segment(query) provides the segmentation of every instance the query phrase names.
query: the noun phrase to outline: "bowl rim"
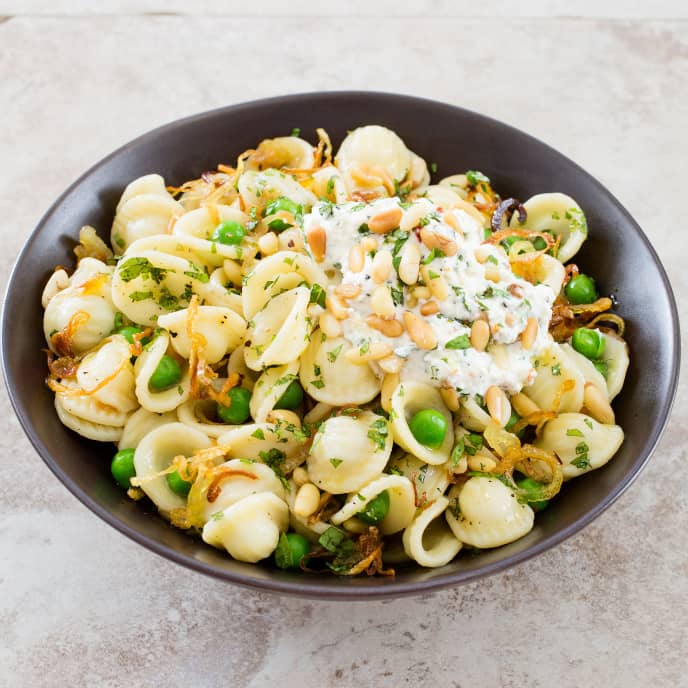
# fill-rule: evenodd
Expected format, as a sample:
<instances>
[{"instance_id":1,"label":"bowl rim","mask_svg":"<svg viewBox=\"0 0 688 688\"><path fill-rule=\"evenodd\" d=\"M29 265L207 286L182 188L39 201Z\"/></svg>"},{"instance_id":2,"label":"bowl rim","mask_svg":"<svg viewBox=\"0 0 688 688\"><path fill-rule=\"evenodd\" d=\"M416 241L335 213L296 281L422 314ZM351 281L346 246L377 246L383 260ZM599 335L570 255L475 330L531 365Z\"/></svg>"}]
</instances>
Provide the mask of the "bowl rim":
<instances>
[{"instance_id":1,"label":"bowl rim","mask_svg":"<svg viewBox=\"0 0 688 688\"><path fill-rule=\"evenodd\" d=\"M566 156L534 136L509 124L478 112L442 101L390 92L358 90L332 90L303 92L251 100L212 109L167 122L132 139L92 165L62 192L40 219L24 243L16 258L8 279L3 302L0 341L3 374L11 403L23 431L38 454L51 471L76 498L93 513L125 536L164 558L208 576L254 590L314 599L343 600L367 600L418 595L467 583L499 572L528 560L563 542L583 529L614 503L634 482L653 454L667 426L677 392L681 358L680 325L676 300L666 270L646 234L616 197L592 175ZM69 475L57 464L37 433L13 391L17 383L15 373L8 365L7 342L11 335L7 303L9 294L19 287L18 267L31 252L41 230L66 199L86 179L112 159L170 129L195 122L227 112L234 112L259 106L278 106L288 101L324 98L340 99L385 98L432 108L443 107L494 124L565 159L576 173L586 176L599 191L614 203L644 244L660 274L671 314L671 331L670 344L672 349L669 390L659 409L659 420L652 429L646 451L637 456L624 479L617 484L606 498L570 524L527 549L471 571L449 573L426 580L407 582L384 582L362 586L335 585L332 579L275 580L268 578L258 578L217 568L152 539L120 520L76 485Z\"/></svg>"}]
</instances>

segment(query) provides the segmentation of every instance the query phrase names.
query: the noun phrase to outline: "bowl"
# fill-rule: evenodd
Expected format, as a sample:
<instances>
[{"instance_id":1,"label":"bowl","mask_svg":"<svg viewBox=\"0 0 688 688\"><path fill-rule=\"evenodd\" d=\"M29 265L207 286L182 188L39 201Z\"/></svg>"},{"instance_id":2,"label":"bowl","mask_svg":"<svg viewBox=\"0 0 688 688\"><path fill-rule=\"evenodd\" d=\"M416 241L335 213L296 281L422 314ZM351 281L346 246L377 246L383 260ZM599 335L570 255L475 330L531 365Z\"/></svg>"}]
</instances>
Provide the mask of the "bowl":
<instances>
[{"instance_id":1,"label":"bowl","mask_svg":"<svg viewBox=\"0 0 688 688\"><path fill-rule=\"evenodd\" d=\"M595 519L627 489L649 458L667 422L677 385L680 353L678 316L670 284L657 256L640 227L609 191L572 161L533 137L485 116L443 103L406 96L367 92L328 92L285 96L230 106L167 124L130 142L91 168L54 203L28 239L17 260L9 282L2 320L2 353L5 379L13 406L27 436L47 465L72 493L99 517L148 549L195 570L232 583L278 593L334 599L362 599L417 594L474 580L524 561L565 540ZM325 127L336 147L351 128L368 123L382 124L396 131L413 151L438 166L441 176L473 168L486 172L501 195L524 199L539 192L560 191L573 196L586 212L591 232L575 263L597 278L601 293L616 295L619 313L626 319L631 361L624 389L615 402L617 421L626 431L626 440L615 458L603 468L572 481L541 515L529 535L511 544L475 555L463 554L441 569L401 568L394 578L345 578L284 572L270 566L243 564L168 525L149 505L129 500L111 478L109 467L112 447L81 438L58 422L51 393L45 385L46 367L42 329L41 291L55 264L74 265L72 249L82 225L91 224L107 236L117 201L127 182L152 171L162 174L168 184L178 184L224 162L232 163L238 154L264 138L287 134L296 126L309 138L317 127Z\"/></svg>"}]
</instances>

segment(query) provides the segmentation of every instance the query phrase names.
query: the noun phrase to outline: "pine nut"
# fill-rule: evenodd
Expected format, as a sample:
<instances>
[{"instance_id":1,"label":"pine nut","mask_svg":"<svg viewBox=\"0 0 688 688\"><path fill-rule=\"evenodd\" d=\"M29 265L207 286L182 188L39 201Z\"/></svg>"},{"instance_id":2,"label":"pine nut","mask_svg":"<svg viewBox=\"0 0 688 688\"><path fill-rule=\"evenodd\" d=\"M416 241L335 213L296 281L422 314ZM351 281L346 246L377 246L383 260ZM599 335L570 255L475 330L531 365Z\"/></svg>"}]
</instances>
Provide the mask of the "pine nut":
<instances>
[{"instance_id":1,"label":"pine nut","mask_svg":"<svg viewBox=\"0 0 688 688\"><path fill-rule=\"evenodd\" d=\"M484 264L489 256L492 255L492 246L483 244L477 247L474 251L474 255L476 259L479 263Z\"/></svg>"},{"instance_id":2,"label":"pine nut","mask_svg":"<svg viewBox=\"0 0 688 688\"><path fill-rule=\"evenodd\" d=\"M393 318L396 312L394 303L389 288L383 285L376 288L373 292L371 298L371 308L375 314L383 318Z\"/></svg>"},{"instance_id":3,"label":"pine nut","mask_svg":"<svg viewBox=\"0 0 688 688\"><path fill-rule=\"evenodd\" d=\"M273 423L282 422L291 425L293 425L297 428L301 428L302 425L300 417L293 411L280 409L272 409L268 415L268 420Z\"/></svg>"},{"instance_id":4,"label":"pine nut","mask_svg":"<svg viewBox=\"0 0 688 688\"><path fill-rule=\"evenodd\" d=\"M339 322L332 314L326 311L320 314L319 325L322 332L329 338L335 338L340 336L342 332Z\"/></svg>"},{"instance_id":5,"label":"pine nut","mask_svg":"<svg viewBox=\"0 0 688 688\"><path fill-rule=\"evenodd\" d=\"M489 264L485 264L484 275L487 280L494 282L500 282L500 273L499 266L492 263L487 263Z\"/></svg>"},{"instance_id":6,"label":"pine nut","mask_svg":"<svg viewBox=\"0 0 688 688\"><path fill-rule=\"evenodd\" d=\"M400 376L396 372L391 374L387 374L383 379L380 395L380 401L382 408L386 411L390 411L392 397L400 382Z\"/></svg>"},{"instance_id":7,"label":"pine nut","mask_svg":"<svg viewBox=\"0 0 688 688\"><path fill-rule=\"evenodd\" d=\"M429 301L425 303L420 307L420 313L425 316L432 315L439 312L439 308L438 304L434 301Z\"/></svg>"},{"instance_id":8,"label":"pine nut","mask_svg":"<svg viewBox=\"0 0 688 688\"><path fill-rule=\"evenodd\" d=\"M258 246L262 256L268 256L276 253L279 249L279 241L277 235L272 232L269 232L258 239Z\"/></svg>"},{"instance_id":9,"label":"pine nut","mask_svg":"<svg viewBox=\"0 0 688 688\"><path fill-rule=\"evenodd\" d=\"M432 271L428 266L424 266L421 270L421 275L432 295L440 301L445 300L448 296L449 290L446 281L442 275Z\"/></svg>"},{"instance_id":10,"label":"pine nut","mask_svg":"<svg viewBox=\"0 0 688 688\"><path fill-rule=\"evenodd\" d=\"M292 473L292 478L298 488L305 484L309 482L309 476L307 470L301 466L297 466Z\"/></svg>"},{"instance_id":11,"label":"pine nut","mask_svg":"<svg viewBox=\"0 0 688 688\"><path fill-rule=\"evenodd\" d=\"M349 251L348 262L350 271L354 273L360 273L364 267L365 257L363 249L361 245L353 245Z\"/></svg>"},{"instance_id":12,"label":"pine nut","mask_svg":"<svg viewBox=\"0 0 688 688\"><path fill-rule=\"evenodd\" d=\"M460 402L459 397L457 392L455 388L451 388L442 387L440 390L440 394L443 400L449 411L455 412L459 410L460 406Z\"/></svg>"},{"instance_id":13,"label":"pine nut","mask_svg":"<svg viewBox=\"0 0 688 688\"><path fill-rule=\"evenodd\" d=\"M351 362L358 365L362 365L372 361L376 361L385 358L390 355L393 351L391 346L382 342L371 342L364 352L360 347L349 349L345 354L346 358Z\"/></svg>"},{"instance_id":14,"label":"pine nut","mask_svg":"<svg viewBox=\"0 0 688 688\"><path fill-rule=\"evenodd\" d=\"M476 351L484 352L489 342L490 334L490 329L488 323L483 320L477 320L472 323L470 337L471 344Z\"/></svg>"},{"instance_id":15,"label":"pine nut","mask_svg":"<svg viewBox=\"0 0 688 688\"><path fill-rule=\"evenodd\" d=\"M497 464L492 458L478 454L467 457L467 466L472 471L489 473L496 468Z\"/></svg>"},{"instance_id":16,"label":"pine nut","mask_svg":"<svg viewBox=\"0 0 688 688\"><path fill-rule=\"evenodd\" d=\"M297 516L306 517L310 516L316 512L320 503L320 492L316 486L311 482L307 482L300 487L296 495L293 508L293 511Z\"/></svg>"},{"instance_id":17,"label":"pine nut","mask_svg":"<svg viewBox=\"0 0 688 688\"><path fill-rule=\"evenodd\" d=\"M493 385L487 389L485 396L485 401L490 415L500 426L504 427L510 418L511 412L511 406L508 398L503 390L497 386Z\"/></svg>"},{"instance_id":18,"label":"pine nut","mask_svg":"<svg viewBox=\"0 0 688 688\"><path fill-rule=\"evenodd\" d=\"M378 364L383 371L387 373L398 373L402 368L404 363L404 359L394 354L392 354L380 360L379 359Z\"/></svg>"},{"instance_id":19,"label":"pine nut","mask_svg":"<svg viewBox=\"0 0 688 688\"><path fill-rule=\"evenodd\" d=\"M361 290L360 286L355 284L348 283L346 284L340 284L334 289L336 295L344 299L354 299L360 294Z\"/></svg>"},{"instance_id":20,"label":"pine nut","mask_svg":"<svg viewBox=\"0 0 688 688\"><path fill-rule=\"evenodd\" d=\"M505 316L505 322L507 326L511 326L513 325L515 320L513 314L508 312Z\"/></svg>"},{"instance_id":21,"label":"pine nut","mask_svg":"<svg viewBox=\"0 0 688 688\"><path fill-rule=\"evenodd\" d=\"M603 424L615 424L615 414L606 396L594 383L586 383L584 389L584 406L592 417L599 422Z\"/></svg>"},{"instance_id":22,"label":"pine nut","mask_svg":"<svg viewBox=\"0 0 688 688\"><path fill-rule=\"evenodd\" d=\"M416 283L418 279L421 255L418 246L410 241L407 241L402 250L401 258L398 271L400 279L407 285L412 285Z\"/></svg>"},{"instance_id":23,"label":"pine nut","mask_svg":"<svg viewBox=\"0 0 688 688\"><path fill-rule=\"evenodd\" d=\"M381 250L376 253L372 263L371 271L371 275L374 281L379 284L384 283L388 277L392 269L393 261L391 253L385 250Z\"/></svg>"},{"instance_id":24,"label":"pine nut","mask_svg":"<svg viewBox=\"0 0 688 688\"><path fill-rule=\"evenodd\" d=\"M360 245L365 254L372 251L376 251L378 248L378 242L375 237L367 236L362 239Z\"/></svg>"},{"instance_id":25,"label":"pine nut","mask_svg":"<svg viewBox=\"0 0 688 688\"><path fill-rule=\"evenodd\" d=\"M527 417L535 413L539 413L541 410L538 405L523 393L517 393L511 397L511 404L518 415L523 418Z\"/></svg>"},{"instance_id":26,"label":"pine nut","mask_svg":"<svg viewBox=\"0 0 688 688\"><path fill-rule=\"evenodd\" d=\"M366 318L366 322L368 326L380 332L386 336L392 338L399 337L403 332L403 326L397 319L385 319L375 315L371 315Z\"/></svg>"},{"instance_id":27,"label":"pine nut","mask_svg":"<svg viewBox=\"0 0 688 688\"><path fill-rule=\"evenodd\" d=\"M356 534L361 534L367 532L369 526L358 518L354 516L346 520L342 523L342 527L347 531Z\"/></svg>"},{"instance_id":28,"label":"pine nut","mask_svg":"<svg viewBox=\"0 0 688 688\"><path fill-rule=\"evenodd\" d=\"M235 261L227 259L223 263L223 269L228 280L235 286L241 286L243 277L241 266Z\"/></svg>"},{"instance_id":29,"label":"pine nut","mask_svg":"<svg viewBox=\"0 0 688 688\"><path fill-rule=\"evenodd\" d=\"M532 316L527 319L526 326L521 335L521 342L524 349L528 350L532 348L539 330L538 320Z\"/></svg>"},{"instance_id":30,"label":"pine nut","mask_svg":"<svg viewBox=\"0 0 688 688\"><path fill-rule=\"evenodd\" d=\"M468 469L468 464L466 454L459 459L457 464L452 468L450 470L452 474L460 474L465 473Z\"/></svg>"},{"instance_id":31,"label":"pine nut","mask_svg":"<svg viewBox=\"0 0 688 688\"><path fill-rule=\"evenodd\" d=\"M428 287L424 286L415 286L411 291L412 295L417 299L422 300L426 300L431 297L431 293Z\"/></svg>"},{"instance_id":32,"label":"pine nut","mask_svg":"<svg viewBox=\"0 0 688 688\"><path fill-rule=\"evenodd\" d=\"M378 234L385 234L390 232L398 227L403 215L401 207L395 207L382 211L371 217L367 224L371 232Z\"/></svg>"},{"instance_id":33,"label":"pine nut","mask_svg":"<svg viewBox=\"0 0 688 688\"><path fill-rule=\"evenodd\" d=\"M451 257L458 253L458 246L456 242L431 229L425 227L421 229L420 236L421 240L427 248L440 250L447 256Z\"/></svg>"},{"instance_id":34,"label":"pine nut","mask_svg":"<svg viewBox=\"0 0 688 688\"><path fill-rule=\"evenodd\" d=\"M328 293L326 299L326 307L337 320L345 320L348 316L348 309L341 299L335 293Z\"/></svg>"},{"instance_id":35,"label":"pine nut","mask_svg":"<svg viewBox=\"0 0 688 688\"><path fill-rule=\"evenodd\" d=\"M304 245L302 233L300 229L292 228L284 231L279 235L278 239L281 250L303 251L305 247ZM324 255L324 248L323 250L323 257Z\"/></svg>"},{"instance_id":36,"label":"pine nut","mask_svg":"<svg viewBox=\"0 0 688 688\"><path fill-rule=\"evenodd\" d=\"M322 262L325 256L326 252L327 236L325 230L321 227L315 227L308 233L307 238L308 242L316 262Z\"/></svg>"},{"instance_id":37,"label":"pine nut","mask_svg":"<svg viewBox=\"0 0 688 688\"><path fill-rule=\"evenodd\" d=\"M456 232L459 237L463 238L463 232L454 213L453 212L449 212L444 214L444 222L452 228Z\"/></svg>"},{"instance_id":38,"label":"pine nut","mask_svg":"<svg viewBox=\"0 0 688 688\"><path fill-rule=\"evenodd\" d=\"M405 325L409 336L419 348L426 350L434 349L437 345L437 338L429 324L410 311L405 311L403 315Z\"/></svg>"}]
</instances>

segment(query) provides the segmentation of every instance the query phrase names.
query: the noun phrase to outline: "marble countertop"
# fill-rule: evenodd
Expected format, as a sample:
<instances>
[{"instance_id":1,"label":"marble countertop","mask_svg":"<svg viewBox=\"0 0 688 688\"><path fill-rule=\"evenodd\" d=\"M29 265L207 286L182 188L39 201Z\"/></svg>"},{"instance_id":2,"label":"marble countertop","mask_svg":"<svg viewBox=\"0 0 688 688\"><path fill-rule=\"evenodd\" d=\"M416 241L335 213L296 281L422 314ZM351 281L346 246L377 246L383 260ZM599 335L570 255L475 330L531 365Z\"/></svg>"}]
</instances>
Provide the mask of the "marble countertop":
<instances>
[{"instance_id":1,"label":"marble countertop","mask_svg":"<svg viewBox=\"0 0 688 688\"><path fill-rule=\"evenodd\" d=\"M677 0L658 0L652 3L536 1L483 3L460 12L450 0L419 0L408 10L392 2L312 3L122 0L0 0L0 235L5 248L0 256L1 290L22 243L54 198L92 163L130 139L166 121L221 105L277 94L320 89L371 89L416 94L469 107L510 123L553 145L603 181L640 222L665 264L686 322L688 236L681 220L688 167L688 8ZM31 448L12 413L5 389L0 396L0 685L14 688L149 686L356 686L365 685L490 687L685 685L688 644L688 501L684 475L688 452L688 396L682 383L670 425L650 465L621 499L582 533L532 561L482 581L427 596L396 601L343 604L282 598L243 590L195 574L147 552L94 517L58 483Z\"/></svg>"}]
</instances>

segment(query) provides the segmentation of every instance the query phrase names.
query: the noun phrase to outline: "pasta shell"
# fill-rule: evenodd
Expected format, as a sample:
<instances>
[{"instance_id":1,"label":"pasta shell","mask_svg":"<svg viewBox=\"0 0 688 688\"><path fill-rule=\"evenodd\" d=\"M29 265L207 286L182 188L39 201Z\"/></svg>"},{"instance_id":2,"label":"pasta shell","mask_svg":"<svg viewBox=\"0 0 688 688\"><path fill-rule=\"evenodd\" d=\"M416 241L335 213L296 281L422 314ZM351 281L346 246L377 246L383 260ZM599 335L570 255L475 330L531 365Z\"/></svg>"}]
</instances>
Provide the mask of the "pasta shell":
<instances>
[{"instance_id":1,"label":"pasta shell","mask_svg":"<svg viewBox=\"0 0 688 688\"><path fill-rule=\"evenodd\" d=\"M425 383L407 381L399 385L392 396L392 410L390 414L395 442L407 451L425 463L436 465L445 463L448 459L454 442L453 419L451 414L446 407L437 389ZM428 447L419 443L410 430L409 423L412 417L418 412L425 409L433 409L443 414L447 422L447 430L441 446L437 448Z\"/></svg>"},{"instance_id":2,"label":"pasta shell","mask_svg":"<svg viewBox=\"0 0 688 688\"><path fill-rule=\"evenodd\" d=\"M288 459L298 454L302 449L303 438L295 436L293 430L283 423L257 423L235 426L226 426L226 430L218 439L218 445L229 445L226 454L227 458L235 458L260 459L272 450L276 450L283 454Z\"/></svg>"},{"instance_id":3,"label":"pasta shell","mask_svg":"<svg viewBox=\"0 0 688 688\"><path fill-rule=\"evenodd\" d=\"M136 361L134 369L136 380L135 393L140 404L149 411L156 413L164 413L173 410L188 399L190 390L190 375L188 366L184 367L181 381L177 387L157 392L152 391L149 386L150 380L162 358L166 354L169 343L169 335L162 330L149 345L148 344Z\"/></svg>"},{"instance_id":4,"label":"pasta shell","mask_svg":"<svg viewBox=\"0 0 688 688\"><path fill-rule=\"evenodd\" d=\"M202 537L207 544L226 550L235 560L254 563L267 557L276 549L280 534L288 529L289 521L289 509L284 501L270 492L266 492L246 497L216 514L203 528Z\"/></svg>"},{"instance_id":5,"label":"pasta shell","mask_svg":"<svg viewBox=\"0 0 688 688\"><path fill-rule=\"evenodd\" d=\"M199 450L206 449L211 446L211 442L206 435L181 423L168 423L152 430L143 437L135 450L134 463L137 478L141 480L141 489L165 516L176 508L183 508L186 504L186 499L173 491L169 486L165 475L152 477L168 468L176 456L181 455L189 457Z\"/></svg>"},{"instance_id":6,"label":"pasta shell","mask_svg":"<svg viewBox=\"0 0 688 688\"><path fill-rule=\"evenodd\" d=\"M118 446L119 449L135 448L146 434L163 425L177 421L177 416L173 413L167 413L163 414L153 413L144 408L140 408L129 416L122 431Z\"/></svg>"},{"instance_id":7,"label":"pasta shell","mask_svg":"<svg viewBox=\"0 0 688 688\"><path fill-rule=\"evenodd\" d=\"M307 461L309 475L313 483L321 489L334 494L344 494L356 491L381 474L389 458L393 444L391 429L384 417L365 411L356 416L344 415L332 417L323 422L314 438Z\"/></svg>"},{"instance_id":8,"label":"pasta shell","mask_svg":"<svg viewBox=\"0 0 688 688\"><path fill-rule=\"evenodd\" d=\"M312 325L307 310L311 291L304 287L298 287L283 294L273 297L260 312L255 314L249 324L245 346L245 358L247 366L255 371L274 365L280 365L296 361L308 344Z\"/></svg>"},{"instance_id":9,"label":"pasta shell","mask_svg":"<svg viewBox=\"0 0 688 688\"><path fill-rule=\"evenodd\" d=\"M251 415L256 422L265 422L276 404L292 382L298 378L298 362L294 361L288 364L267 369L261 375L255 383L250 403Z\"/></svg>"},{"instance_id":10,"label":"pasta shell","mask_svg":"<svg viewBox=\"0 0 688 688\"><path fill-rule=\"evenodd\" d=\"M416 511L414 486L408 478L396 475L382 475L348 496L345 505L329 519L333 525L338 525L362 511L369 502L374 499L382 492L387 491L390 501L389 511L385 517L379 522L378 527L383 535L396 533L407 527L413 519Z\"/></svg>"},{"instance_id":11,"label":"pasta shell","mask_svg":"<svg viewBox=\"0 0 688 688\"><path fill-rule=\"evenodd\" d=\"M214 422L208 420L208 415L214 414L215 410L216 402L209 400L192 399L185 402L176 408L176 412L178 421L205 434L209 437L213 438L217 438L226 433L230 426L224 423Z\"/></svg>"},{"instance_id":12,"label":"pasta shell","mask_svg":"<svg viewBox=\"0 0 688 688\"><path fill-rule=\"evenodd\" d=\"M582 375L586 383L590 383L596 386L606 395L608 394L607 385L605 379L589 359L578 352L569 343L562 343L560 346L568 358L575 367Z\"/></svg>"},{"instance_id":13,"label":"pasta shell","mask_svg":"<svg viewBox=\"0 0 688 688\"><path fill-rule=\"evenodd\" d=\"M260 211L271 201L281 197L286 197L308 210L318 200L313 193L302 186L289 175L283 173L273 169L269 169L263 172L248 170L239 177L238 186L240 194L246 207L257 207Z\"/></svg>"},{"instance_id":14,"label":"pasta shell","mask_svg":"<svg viewBox=\"0 0 688 688\"><path fill-rule=\"evenodd\" d=\"M583 211L573 198L562 193L543 193L531 197L523 205L527 212L526 227L534 231L540 231L548 230L554 233L560 240L557 258L561 263L566 263L577 253L587 237L587 222ZM521 227L517 212L511 217L511 227Z\"/></svg>"},{"instance_id":15,"label":"pasta shell","mask_svg":"<svg viewBox=\"0 0 688 688\"><path fill-rule=\"evenodd\" d=\"M127 199L116 212L111 232L111 244L115 254L121 254L137 239L166 233L168 227L172 218L181 216L184 212L183 207L168 194L166 196L158 194L140 194Z\"/></svg>"},{"instance_id":16,"label":"pasta shell","mask_svg":"<svg viewBox=\"0 0 688 688\"><path fill-rule=\"evenodd\" d=\"M303 139L295 136L288 136L262 140L252 155L246 160L245 170L265 170L270 168L279 169L283 168L302 169L313 169L315 162L315 150L313 146Z\"/></svg>"},{"instance_id":17,"label":"pasta shell","mask_svg":"<svg viewBox=\"0 0 688 688\"><path fill-rule=\"evenodd\" d=\"M66 410L63 403L64 399L59 393L55 398L54 402L58 417L62 424L86 438L102 442L118 442L122 432L122 427L115 427L91 422L82 418L77 417Z\"/></svg>"},{"instance_id":18,"label":"pasta shell","mask_svg":"<svg viewBox=\"0 0 688 688\"><path fill-rule=\"evenodd\" d=\"M605 349L602 356L602 360L607 364L608 368L606 378L606 384L610 401L614 399L621 390L623 386L630 361L627 343L621 337L607 332L601 334L605 341Z\"/></svg>"},{"instance_id":19,"label":"pasta shell","mask_svg":"<svg viewBox=\"0 0 688 688\"><path fill-rule=\"evenodd\" d=\"M199 306L194 322L194 329L196 333L202 336L205 341L203 352L204 358L209 365L218 362L241 343L246 331L246 323L243 318L230 309L216 306ZM183 309L158 317L158 325L170 333L172 348L182 357L188 359L190 355L190 342L187 331L188 315L188 309Z\"/></svg>"},{"instance_id":20,"label":"pasta shell","mask_svg":"<svg viewBox=\"0 0 688 688\"><path fill-rule=\"evenodd\" d=\"M413 483L417 504L421 506L434 501L444 494L449 485L448 466L444 464L432 465L422 461L411 454L405 454L389 462L390 469L395 473L399 472Z\"/></svg>"},{"instance_id":21,"label":"pasta shell","mask_svg":"<svg viewBox=\"0 0 688 688\"><path fill-rule=\"evenodd\" d=\"M403 538L404 550L408 556L422 566L434 568L443 566L451 561L462 548L462 544L447 526L446 522L440 518L447 508L449 501L446 497L441 496L427 506L404 531Z\"/></svg>"},{"instance_id":22,"label":"pasta shell","mask_svg":"<svg viewBox=\"0 0 688 688\"><path fill-rule=\"evenodd\" d=\"M401 182L407 175L411 166L411 154L402 140L396 133L384 127L377 125L368 125L356 129L350 132L341 144L335 159L335 165L351 179L350 173L352 168L356 166L373 171L378 167L388 174L391 179ZM350 188L356 188L354 182Z\"/></svg>"},{"instance_id":23,"label":"pasta shell","mask_svg":"<svg viewBox=\"0 0 688 688\"><path fill-rule=\"evenodd\" d=\"M113 377L110 381L91 395L96 400L124 414L134 410L139 405L134 392L135 380L133 367L130 361L131 352L129 344L122 335L114 335L95 351L86 355L79 365L77 372L77 381L80 387L85 390L94 389L107 379Z\"/></svg>"},{"instance_id":24,"label":"pasta shell","mask_svg":"<svg viewBox=\"0 0 688 688\"><path fill-rule=\"evenodd\" d=\"M323 287L328 283L327 277L309 256L291 251L281 251L259 261L251 272L247 275L242 293L243 311L246 318L250 320L274 297L287 290L292 289L304 281L309 287L316 283Z\"/></svg>"},{"instance_id":25,"label":"pasta shell","mask_svg":"<svg viewBox=\"0 0 688 688\"><path fill-rule=\"evenodd\" d=\"M576 413L562 413L556 418L546 423L539 438L535 442L536 446L554 452L563 463L564 478L569 479L598 468L607 463L618 450L624 440L624 432L619 426L602 424L584 414Z\"/></svg>"},{"instance_id":26,"label":"pasta shell","mask_svg":"<svg viewBox=\"0 0 688 688\"><path fill-rule=\"evenodd\" d=\"M286 496L286 490L273 470L266 465L258 462L244 459L233 459L214 468L214 474L218 476L225 475L217 484L220 492L212 502L208 501L207 494L203 495L203 516L205 521L211 520L214 514L223 510L250 495L269 492L284 500Z\"/></svg>"},{"instance_id":27,"label":"pasta shell","mask_svg":"<svg viewBox=\"0 0 688 688\"><path fill-rule=\"evenodd\" d=\"M349 347L348 341L341 337L324 340L319 329L312 334L308 347L301 357L299 373L302 386L310 396L318 401L335 406L360 405L368 402L375 398L380 391L381 383L368 365L358 365L349 361L344 354Z\"/></svg>"},{"instance_id":28,"label":"pasta shell","mask_svg":"<svg viewBox=\"0 0 688 688\"><path fill-rule=\"evenodd\" d=\"M513 491L496 478L475 476L471 478L461 486L454 486L448 494L449 505L446 511L446 519L455 536L462 542L477 548L488 548L497 547L514 541L526 535L532 529L534 522L534 511L526 504L519 504Z\"/></svg>"},{"instance_id":29,"label":"pasta shell","mask_svg":"<svg viewBox=\"0 0 688 688\"><path fill-rule=\"evenodd\" d=\"M583 399L585 379L563 349L558 344L552 343L548 349L539 355L535 363L537 374L534 382L529 386L523 388L522 392L531 399L544 411L555 410L561 412L576 412L580 410L583 404ZM562 387L568 379L574 384L571 390L561 393ZM560 405L555 409L558 399Z\"/></svg>"}]
</instances>

